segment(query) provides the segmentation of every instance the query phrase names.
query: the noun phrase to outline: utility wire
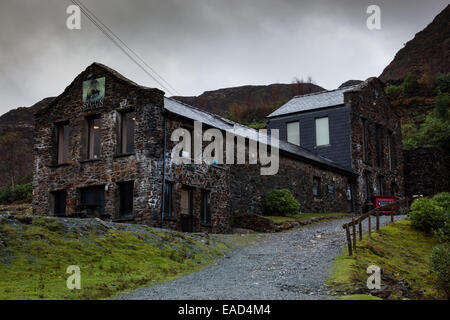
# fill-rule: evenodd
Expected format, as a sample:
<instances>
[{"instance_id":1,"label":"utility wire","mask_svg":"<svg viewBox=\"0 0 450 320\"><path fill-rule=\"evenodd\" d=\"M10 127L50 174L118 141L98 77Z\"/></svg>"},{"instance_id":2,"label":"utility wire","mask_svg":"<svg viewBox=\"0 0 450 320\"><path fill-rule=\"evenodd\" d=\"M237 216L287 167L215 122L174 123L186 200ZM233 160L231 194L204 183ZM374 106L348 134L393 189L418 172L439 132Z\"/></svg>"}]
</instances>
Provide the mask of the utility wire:
<instances>
[{"instance_id":1,"label":"utility wire","mask_svg":"<svg viewBox=\"0 0 450 320\"><path fill-rule=\"evenodd\" d=\"M123 45L132 53L146 66L168 86L173 91L178 94L180 93L154 69L131 48L117 35L106 25L88 8L83 4L81 0L76 0L79 4L81 6L94 18L108 31Z\"/></svg>"},{"instance_id":2,"label":"utility wire","mask_svg":"<svg viewBox=\"0 0 450 320\"><path fill-rule=\"evenodd\" d=\"M168 91L172 96L175 93L179 95L178 91L176 90L160 75L150 66L133 50L123 41L108 27L79 0L71 0L71 2L79 7L80 9L91 22L109 39L126 55L140 68L157 83L166 91ZM160 78L160 81L152 74L133 57L126 49L127 49L137 57L148 68ZM162 83L163 81L167 86ZM113 36L116 38L114 40Z\"/></svg>"}]
</instances>

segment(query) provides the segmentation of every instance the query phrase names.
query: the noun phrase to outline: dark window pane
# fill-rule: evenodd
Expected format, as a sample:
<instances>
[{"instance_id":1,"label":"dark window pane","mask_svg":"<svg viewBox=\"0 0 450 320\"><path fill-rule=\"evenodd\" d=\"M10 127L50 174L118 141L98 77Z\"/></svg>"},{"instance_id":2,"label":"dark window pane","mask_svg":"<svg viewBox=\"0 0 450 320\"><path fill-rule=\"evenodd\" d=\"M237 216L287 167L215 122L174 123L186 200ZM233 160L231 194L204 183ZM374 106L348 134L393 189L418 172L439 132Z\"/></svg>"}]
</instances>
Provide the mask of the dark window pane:
<instances>
[{"instance_id":1,"label":"dark window pane","mask_svg":"<svg viewBox=\"0 0 450 320\"><path fill-rule=\"evenodd\" d=\"M69 130L69 126L66 124L61 124L57 126L57 136L58 140L57 145L57 163L61 164L62 163L67 163L68 161L68 152Z\"/></svg>"},{"instance_id":2,"label":"dark window pane","mask_svg":"<svg viewBox=\"0 0 450 320\"><path fill-rule=\"evenodd\" d=\"M124 153L133 153L134 151L134 138L135 124L136 116L134 110L133 112L129 112L123 113L121 119L122 119L121 130L121 152Z\"/></svg>"},{"instance_id":3,"label":"dark window pane","mask_svg":"<svg viewBox=\"0 0 450 320\"><path fill-rule=\"evenodd\" d=\"M209 192L205 190L202 190L201 195L201 222L205 224L207 224L211 223L211 217L209 203Z\"/></svg>"},{"instance_id":4,"label":"dark window pane","mask_svg":"<svg viewBox=\"0 0 450 320\"><path fill-rule=\"evenodd\" d=\"M89 159L96 159L100 158L101 144L101 118L99 117L94 117L96 118L92 118L88 119L88 124L89 128L88 133L88 151Z\"/></svg>"},{"instance_id":5,"label":"dark window pane","mask_svg":"<svg viewBox=\"0 0 450 320\"><path fill-rule=\"evenodd\" d=\"M133 200L134 186L134 182L127 182L125 183L121 183L119 188L120 190L120 215L121 217L132 216L133 214Z\"/></svg>"},{"instance_id":6,"label":"dark window pane","mask_svg":"<svg viewBox=\"0 0 450 320\"><path fill-rule=\"evenodd\" d=\"M81 209L86 211L88 215L103 215L104 211L104 186L98 187L93 187L81 189Z\"/></svg>"},{"instance_id":7,"label":"dark window pane","mask_svg":"<svg viewBox=\"0 0 450 320\"><path fill-rule=\"evenodd\" d=\"M56 191L52 193L54 202L53 213L56 216L64 216L66 213L66 207L67 191L65 190L59 190L61 191Z\"/></svg>"},{"instance_id":8,"label":"dark window pane","mask_svg":"<svg viewBox=\"0 0 450 320\"><path fill-rule=\"evenodd\" d=\"M320 194L320 178L314 177L313 180L313 195L315 196L319 196Z\"/></svg>"}]
</instances>

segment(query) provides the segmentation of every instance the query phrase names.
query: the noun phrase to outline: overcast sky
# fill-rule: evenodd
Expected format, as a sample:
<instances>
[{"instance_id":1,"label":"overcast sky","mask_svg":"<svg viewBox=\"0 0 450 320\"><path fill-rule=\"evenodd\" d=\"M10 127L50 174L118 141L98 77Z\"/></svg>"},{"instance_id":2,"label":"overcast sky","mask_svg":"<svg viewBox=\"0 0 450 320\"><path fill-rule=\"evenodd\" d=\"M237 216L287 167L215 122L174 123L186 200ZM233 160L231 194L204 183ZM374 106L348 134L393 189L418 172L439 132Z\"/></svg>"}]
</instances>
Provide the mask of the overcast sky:
<instances>
[{"instance_id":1,"label":"overcast sky","mask_svg":"<svg viewBox=\"0 0 450 320\"><path fill-rule=\"evenodd\" d=\"M380 74L401 47L428 24L448 4L448 0L393 0L387 1L327 0L97 0L82 0L88 7L132 48L137 52L182 95L198 95L207 90L252 84L291 83L295 77L304 78L311 76L315 83L332 90L348 79L363 79ZM80 30L68 30L66 8L72 3L68 0L0 0L0 114L20 106L29 106L45 97L59 95L79 73L94 61L102 62L142 85L152 87L159 86L120 51L83 15ZM381 30L370 31L366 26L367 8L371 3L381 7Z\"/></svg>"}]
</instances>

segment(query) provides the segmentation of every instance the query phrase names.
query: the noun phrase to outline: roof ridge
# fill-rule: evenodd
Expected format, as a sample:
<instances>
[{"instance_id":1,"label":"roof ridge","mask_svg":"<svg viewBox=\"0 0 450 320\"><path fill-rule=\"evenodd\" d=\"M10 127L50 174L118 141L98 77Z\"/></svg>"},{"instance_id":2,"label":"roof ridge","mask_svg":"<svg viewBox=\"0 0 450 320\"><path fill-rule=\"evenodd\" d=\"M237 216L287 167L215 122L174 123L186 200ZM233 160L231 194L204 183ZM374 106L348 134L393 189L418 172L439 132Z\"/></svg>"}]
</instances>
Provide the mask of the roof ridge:
<instances>
[{"instance_id":1,"label":"roof ridge","mask_svg":"<svg viewBox=\"0 0 450 320\"><path fill-rule=\"evenodd\" d=\"M341 90L353 88L358 86L360 84L355 84L357 85L352 85L343 87L330 90L324 90L315 92L302 95L298 95L293 97L293 99L303 97L315 95L326 93L334 92L335 91L339 91Z\"/></svg>"}]
</instances>

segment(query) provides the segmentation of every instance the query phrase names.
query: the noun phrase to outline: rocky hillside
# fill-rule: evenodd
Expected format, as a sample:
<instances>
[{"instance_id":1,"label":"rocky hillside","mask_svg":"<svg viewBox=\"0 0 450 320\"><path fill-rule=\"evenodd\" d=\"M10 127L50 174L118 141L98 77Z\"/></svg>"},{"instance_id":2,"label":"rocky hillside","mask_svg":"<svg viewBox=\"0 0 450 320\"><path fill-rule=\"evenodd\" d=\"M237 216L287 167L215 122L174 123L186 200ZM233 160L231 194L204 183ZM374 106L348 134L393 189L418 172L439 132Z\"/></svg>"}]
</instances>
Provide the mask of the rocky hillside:
<instances>
[{"instance_id":1,"label":"rocky hillside","mask_svg":"<svg viewBox=\"0 0 450 320\"><path fill-rule=\"evenodd\" d=\"M256 86L249 85L245 86L228 88L205 92L199 96L190 96L186 97L178 96L173 97L174 99L222 116L228 116L236 121L247 124L264 120L265 116L295 96L324 90L323 88L311 83L304 83L300 81L292 84L276 84Z\"/></svg>"},{"instance_id":2,"label":"rocky hillside","mask_svg":"<svg viewBox=\"0 0 450 320\"><path fill-rule=\"evenodd\" d=\"M10 111L0 117L0 186L10 182L12 177L16 180L21 177L31 174L33 166L33 151L32 144L34 123L33 118L33 114L50 103L55 98L46 98L30 107L21 107Z\"/></svg>"},{"instance_id":3,"label":"rocky hillside","mask_svg":"<svg viewBox=\"0 0 450 320\"><path fill-rule=\"evenodd\" d=\"M439 73L450 73L450 6L449 4L425 29L417 33L413 39L408 42L396 55L394 59L384 70L380 77L380 79L389 84L398 84L410 73L420 76L425 73L429 73L434 74Z\"/></svg>"}]
</instances>

